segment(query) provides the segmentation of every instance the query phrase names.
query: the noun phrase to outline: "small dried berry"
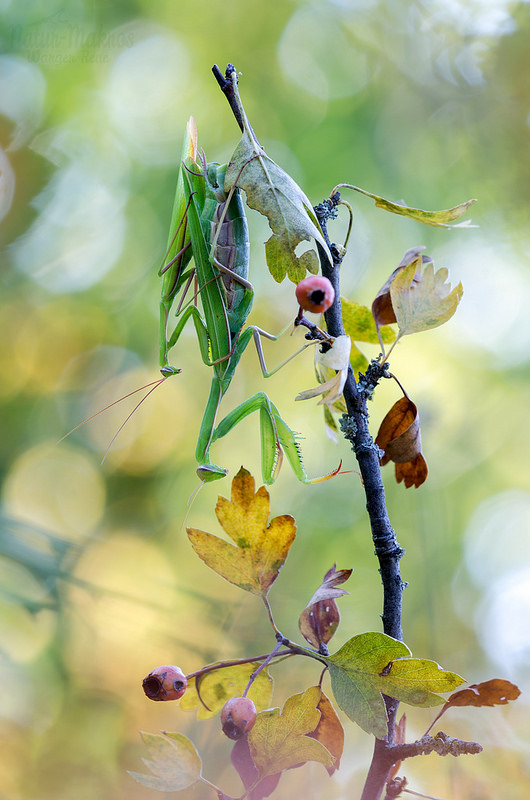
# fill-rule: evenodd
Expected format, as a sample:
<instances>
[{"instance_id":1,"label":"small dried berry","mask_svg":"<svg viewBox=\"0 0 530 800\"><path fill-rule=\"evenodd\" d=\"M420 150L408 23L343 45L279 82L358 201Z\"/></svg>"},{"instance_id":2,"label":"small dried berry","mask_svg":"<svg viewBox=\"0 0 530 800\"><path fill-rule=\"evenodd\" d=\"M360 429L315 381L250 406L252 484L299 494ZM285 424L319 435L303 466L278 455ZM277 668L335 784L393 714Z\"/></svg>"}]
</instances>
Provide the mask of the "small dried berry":
<instances>
[{"instance_id":1,"label":"small dried berry","mask_svg":"<svg viewBox=\"0 0 530 800\"><path fill-rule=\"evenodd\" d=\"M183 696L187 687L187 679L185 675L178 666L170 665L164 665L158 667L151 672L144 679L142 684L144 692L149 699L156 701L165 701L176 700Z\"/></svg>"},{"instance_id":2,"label":"small dried berry","mask_svg":"<svg viewBox=\"0 0 530 800\"><path fill-rule=\"evenodd\" d=\"M322 313L328 309L333 303L335 295L334 289L331 283L327 278L320 276L311 276L304 279L297 284L295 291L297 300L302 309L315 313Z\"/></svg>"},{"instance_id":3,"label":"small dried berry","mask_svg":"<svg viewBox=\"0 0 530 800\"><path fill-rule=\"evenodd\" d=\"M221 713L221 719L222 729L226 736L235 741L251 730L255 722L257 714L255 706L252 700L247 697L235 697L228 700L224 706Z\"/></svg>"}]
</instances>

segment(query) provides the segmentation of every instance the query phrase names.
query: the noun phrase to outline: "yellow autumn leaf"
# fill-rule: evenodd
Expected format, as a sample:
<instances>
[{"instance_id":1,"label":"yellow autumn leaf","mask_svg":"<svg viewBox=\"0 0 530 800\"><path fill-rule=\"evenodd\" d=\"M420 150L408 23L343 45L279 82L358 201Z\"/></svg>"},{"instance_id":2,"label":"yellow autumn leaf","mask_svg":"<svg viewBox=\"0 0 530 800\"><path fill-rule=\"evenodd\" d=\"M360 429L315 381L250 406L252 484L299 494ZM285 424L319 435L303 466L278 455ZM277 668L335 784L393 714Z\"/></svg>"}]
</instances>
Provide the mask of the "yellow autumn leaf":
<instances>
[{"instance_id":1,"label":"yellow autumn leaf","mask_svg":"<svg viewBox=\"0 0 530 800\"><path fill-rule=\"evenodd\" d=\"M248 736L250 751L260 779L308 761L318 761L328 769L333 766L335 759L324 745L314 737L321 719L321 712L319 706L322 696L321 687L313 686L302 693L288 698L282 711L278 708L270 709L259 714L253 727Z\"/></svg>"},{"instance_id":2,"label":"yellow autumn leaf","mask_svg":"<svg viewBox=\"0 0 530 800\"><path fill-rule=\"evenodd\" d=\"M270 509L270 497L264 485L255 492L254 478L242 467L232 482L231 500L219 496L216 508L216 515L221 526L235 544L201 530L188 528L187 532L194 550L208 566L228 581L249 592L265 597L285 561L295 536L296 527L293 517L289 515L276 516L269 523Z\"/></svg>"},{"instance_id":3,"label":"yellow autumn leaf","mask_svg":"<svg viewBox=\"0 0 530 800\"><path fill-rule=\"evenodd\" d=\"M461 282L451 292L451 285L446 283L448 272L446 268L435 270L432 262L426 263L419 277L417 271L421 261L417 259L397 273L391 284L390 291L392 305L399 328L399 337L437 327L446 322L455 312L463 293Z\"/></svg>"}]
</instances>

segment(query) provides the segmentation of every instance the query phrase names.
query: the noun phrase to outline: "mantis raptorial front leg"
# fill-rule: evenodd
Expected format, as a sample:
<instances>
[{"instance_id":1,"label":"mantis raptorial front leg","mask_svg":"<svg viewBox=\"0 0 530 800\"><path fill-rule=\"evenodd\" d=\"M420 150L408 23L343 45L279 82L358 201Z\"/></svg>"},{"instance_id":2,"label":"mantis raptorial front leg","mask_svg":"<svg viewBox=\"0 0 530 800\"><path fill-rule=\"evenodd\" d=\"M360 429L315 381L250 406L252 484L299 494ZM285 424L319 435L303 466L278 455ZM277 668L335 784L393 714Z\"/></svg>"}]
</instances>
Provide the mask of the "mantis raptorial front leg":
<instances>
[{"instance_id":1,"label":"mantis raptorial front leg","mask_svg":"<svg viewBox=\"0 0 530 800\"><path fill-rule=\"evenodd\" d=\"M254 411L260 411L261 455L263 480L268 484L273 482L281 466L284 451L297 478L304 483L313 483L327 478L310 479L305 472L295 432L291 430L281 417L277 408L264 392L259 392L235 408L216 426L216 420L219 407L228 385L213 377L209 397L202 420L196 452L196 457L198 464L197 473L201 480L208 482L224 477L228 471L211 462L210 449L214 442L228 434L236 425ZM236 345L236 351L232 356L231 375L235 369L240 358L250 341L254 341L264 378L270 377L308 347L320 343L314 340L305 344L273 370L268 370L266 366L261 343L261 335L275 342L279 337L252 326L243 331Z\"/></svg>"}]
</instances>

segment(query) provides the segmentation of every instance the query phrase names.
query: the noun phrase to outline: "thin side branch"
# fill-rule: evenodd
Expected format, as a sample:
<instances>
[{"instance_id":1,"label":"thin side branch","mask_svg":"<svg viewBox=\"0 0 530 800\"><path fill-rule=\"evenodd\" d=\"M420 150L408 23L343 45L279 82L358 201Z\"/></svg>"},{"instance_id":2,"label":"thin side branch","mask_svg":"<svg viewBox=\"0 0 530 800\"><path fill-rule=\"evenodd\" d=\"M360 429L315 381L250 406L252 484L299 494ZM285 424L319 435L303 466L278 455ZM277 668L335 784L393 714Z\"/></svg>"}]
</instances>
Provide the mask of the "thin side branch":
<instances>
[{"instance_id":1,"label":"thin side branch","mask_svg":"<svg viewBox=\"0 0 530 800\"><path fill-rule=\"evenodd\" d=\"M415 741L415 742L397 745L392 745L388 750L388 754L392 759L392 763L396 763L410 757L421 755L427 755L434 752L441 756L451 755L455 757L462 755L477 754L482 752L482 746L478 743L474 741L468 741L450 737L440 730L434 737L425 734L421 739Z\"/></svg>"}]
</instances>

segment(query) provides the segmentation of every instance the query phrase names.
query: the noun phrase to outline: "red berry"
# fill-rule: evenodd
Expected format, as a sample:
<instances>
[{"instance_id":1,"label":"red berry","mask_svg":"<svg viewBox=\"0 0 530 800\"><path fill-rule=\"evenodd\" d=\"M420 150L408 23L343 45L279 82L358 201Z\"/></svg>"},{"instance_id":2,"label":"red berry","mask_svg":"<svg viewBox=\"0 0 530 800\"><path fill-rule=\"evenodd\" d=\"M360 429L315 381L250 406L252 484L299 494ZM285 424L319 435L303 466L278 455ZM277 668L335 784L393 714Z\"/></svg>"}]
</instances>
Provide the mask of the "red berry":
<instances>
[{"instance_id":1,"label":"red berry","mask_svg":"<svg viewBox=\"0 0 530 800\"><path fill-rule=\"evenodd\" d=\"M304 279L297 284L295 291L297 300L302 309L315 313L321 313L327 310L333 303L335 295L334 289L331 283L327 278L320 276L311 276Z\"/></svg>"},{"instance_id":2,"label":"red berry","mask_svg":"<svg viewBox=\"0 0 530 800\"><path fill-rule=\"evenodd\" d=\"M172 665L164 665L158 667L151 672L144 679L142 684L144 692L149 699L156 701L163 701L176 700L183 696L187 687L187 679L180 667Z\"/></svg>"},{"instance_id":3,"label":"red berry","mask_svg":"<svg viewBox=\"0 0 530 800\"><path fill-rule=\"evenodd\" d=\"M226 736L235 741L251 730L255 722L257 714L255 706L252 700L247 697L235 697L228 700L223 707L221 714L221 719L222 729Z\"/></svg>"}]
</instances>

